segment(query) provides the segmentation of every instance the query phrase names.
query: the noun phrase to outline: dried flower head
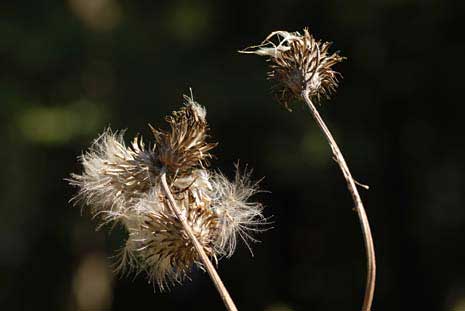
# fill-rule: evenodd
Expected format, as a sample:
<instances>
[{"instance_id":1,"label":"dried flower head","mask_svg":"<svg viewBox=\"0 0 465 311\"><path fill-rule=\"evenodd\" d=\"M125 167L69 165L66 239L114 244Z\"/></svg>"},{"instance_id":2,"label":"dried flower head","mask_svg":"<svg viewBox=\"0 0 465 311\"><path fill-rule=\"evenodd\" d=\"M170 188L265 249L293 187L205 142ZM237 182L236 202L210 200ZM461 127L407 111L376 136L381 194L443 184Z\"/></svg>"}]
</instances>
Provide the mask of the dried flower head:
<instances>
[{"instance_id":1,"label":"dried flower head","mask_svg":"<svg viewBox=\"0 0 465 311\"><path fill-rule=\"evenodd\" d=\"M153 191L137 204L138 214L135 218L132 214L125 222L129 235L124 250L125 256L121 257L120 268L138 271L146 271L150 279L154 281L162 288L168 287L171 283L180 282L186 278L194 263L200 264L200 258L190 239L184 229L181 223L168 207L166 200L158 191ZM190 225L197 239L200 243L208 256L215 258L214 245L218 230L217 219L213 211L201 205L195 203L190 191L185 191L180 195L177 202Z\"/></svg>"},{"instance_id":2,"label":"dried flower head","mask_svg":"<svg viewBox=\"0 0 465 311\"><path fill-rule=\"evenodd\" d=\"M210 157L209 151L216 145L206 142L206 132L208 128L205 117L207 111L189 97L185 97L187 102L185 106L168 117L167 121L171 127L170 131L152 129L155 136L155 143L153 147L147 148L141 139L136 137L130 147L125 146L122 133L116 133L106 130L92 145L89 151L79 158L84 168L82 174L71 174L70 183L80 189L75 198L89 206L92 213L103 223L121 223L128 232L128 237L121 253L118 270L123 271L146 272L150 280L157 284L162 289L184 280L193 266L203 267L199 255L183 225L171 208L167 195L163 190L160 176L161 172L166 171L170 188L181 214L187 221L194 235L207 255L217 261L218 257L231 256L235 250L238 236L245 241L252 240L251 232L263 229L262 225L267 222L262 214L262 204L248 201L257 191L257 184L250 182L250 173L246 171L242 174L237 170L235 181L230 181L219 172L207 170L206 160Z\"/></svg>"},{"instance_id":3,"label":"dried flower head","mask_svg":"<svg viewBox=\"0 0 465 311\"><path fill-rule=\"evenodd\" d=\"M82 201L91 208L94 215L109 211L121 212L129 206L131 201L139 199L143 194L147 192L154 183L160 169L156 164L157 159L153 149L147 149L141 138L135 137L130 147L126 146L123 139L124 132L113 132L108 128L95 140L87 152L80 157L84 170L82 174L71 174L70 184L80 188L79 192L73 199L77 201Z\"/></svg>"},{"instance_id":4,"label":"dried flower head","mask_svg":"<svg viewBox=\"0 0 465 311\"><path fill-rule=\"evenodd\" d=\"M338 52L330 54L329 50L331 43L327 42L317 41L309 32L305 27L303 35L298 32L274 31L259 45L246 48L241 53L255 54L267 57L270 64L270 70L268 73L268 78L278 82L275 93L279 101L288 108L289 101L295 98L300 99L304 90L311 97L315 97L319 100L321 96L329 97L338 85L338 72L332 70L332 66L342 61L344 57L340 56ZM277 38L277 43L272 41Z\"/></svg>"},{"instance_id":5,"label":"dried flower head","mask_svg":"<svg viewBox=\"0 0 465 311\"><path fill-rule=\"evenodd\" d=\"M153 133L155 137L158 159L162 165L173 172L177 172L181 174L185 173L194 167L200 165L208 165L207 161L211 156L209 151L214 148L216 144L206 142L208 127L206 120L206 110L192 99L192 97L185 96L187 105L166 118L166 120L170 126L170 131L157 130L151 127Z\"/></svg>"}]
</instances>

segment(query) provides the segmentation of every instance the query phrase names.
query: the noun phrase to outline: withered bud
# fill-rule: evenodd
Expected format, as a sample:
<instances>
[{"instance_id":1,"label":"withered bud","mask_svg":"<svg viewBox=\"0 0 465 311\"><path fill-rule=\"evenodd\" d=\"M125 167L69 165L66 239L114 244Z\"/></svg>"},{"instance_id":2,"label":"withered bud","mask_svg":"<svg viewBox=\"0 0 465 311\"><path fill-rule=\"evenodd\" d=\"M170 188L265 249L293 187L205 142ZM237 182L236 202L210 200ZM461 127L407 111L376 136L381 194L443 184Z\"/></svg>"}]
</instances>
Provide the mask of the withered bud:
<instances>
[{"instance_id":1,"label":"withered bud","mask_svg":"<svg viewBox=\"0 0 465 311\"><path fill-rule=\"evenodd\" d=\"M340 74L332 69L332 66L346 59L337 52L330 54L329 50L331 43L327 42L317 41L309 32L306 27L302 35L298 32L276 31L271 33L261 44L249 47L239 52L249 54L255 54L267 57L270 63L269 67L268 78L278 83L275 87L274 92L279 102L283 104L289 109L288 105L291 100L296 99L302 99L302 92L308 92L309 97L316 97L318 101L321 96L328 98L338 85L338 77ZM277 40L276 44L273 40Z\"/></svg>"}]
</instances>

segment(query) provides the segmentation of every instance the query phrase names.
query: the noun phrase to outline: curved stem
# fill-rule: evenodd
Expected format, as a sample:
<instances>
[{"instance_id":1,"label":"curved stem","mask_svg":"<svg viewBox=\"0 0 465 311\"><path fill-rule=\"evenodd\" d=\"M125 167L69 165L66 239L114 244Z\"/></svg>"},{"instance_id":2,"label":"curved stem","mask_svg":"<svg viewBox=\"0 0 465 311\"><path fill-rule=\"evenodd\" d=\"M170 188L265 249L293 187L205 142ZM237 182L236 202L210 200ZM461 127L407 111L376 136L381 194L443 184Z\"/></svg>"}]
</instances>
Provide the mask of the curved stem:
<instances>
[{"instance_id":1,"label":"curved stem","mask_svg":"<svg viewBox=\"0 0 465 311\"><path fill-rule=\"evenodd\" d=\"M367 275L365 293L363 302L362 311L370 311L372 305L375 287L376 269L376 261L373 240L369 223L364 207L356 186L356 182L352 176L345 160L335 140L317 110L310 98L308 90L303 90L302 96L309 108L314 119L322 131L331 148L333 154L346 180L348 189L354 202L356 211L359 219L363 235L366 252L367 264Z\"/></svg>"},{"instance_id":2,"label":"curved stem","mask_svg":"<svg viewBox=\"0 0 465 311\"><path fill-rule=\"evenodd\" d=\"M200 257L201 260L210 276L218 291L228 311L238 311L232 299L218 274L212 263L205 252L203 248L196 237L192 229L188 223L185 216L181 212L177 205L175 200L167 183L165 170L163 169L160 176L162 187L168 198L170 204L169 205L172 211L177 217L181 222L184 229L188 235Z\"/></svg>"}]
</instances>

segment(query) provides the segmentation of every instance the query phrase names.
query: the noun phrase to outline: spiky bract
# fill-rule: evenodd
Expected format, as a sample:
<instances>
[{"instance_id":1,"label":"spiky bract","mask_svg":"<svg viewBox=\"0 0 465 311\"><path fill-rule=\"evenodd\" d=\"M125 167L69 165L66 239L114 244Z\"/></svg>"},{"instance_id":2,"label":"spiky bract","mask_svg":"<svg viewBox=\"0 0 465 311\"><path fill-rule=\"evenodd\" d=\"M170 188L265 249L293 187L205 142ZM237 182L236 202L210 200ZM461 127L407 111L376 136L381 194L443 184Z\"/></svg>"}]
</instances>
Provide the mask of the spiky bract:
<instances>
[{"instance_id":1,"label":"spiky bract","mask_svg":"<svg viewBox=\"0 0 465 311\"><path fill-rule=\"evenodd\" d=\"M154 135L157 147L156 149L158 158L162 165L173 172L181 173L185 173L194 167L203 164L209 164L206 162L211 156L209 151L214 148L216 144L206 142L208 127L206 120L206 109L185 95L188 104L165 119L170 124L170 131L159 130L151 128Z\"/></svg>"}]
</instances>

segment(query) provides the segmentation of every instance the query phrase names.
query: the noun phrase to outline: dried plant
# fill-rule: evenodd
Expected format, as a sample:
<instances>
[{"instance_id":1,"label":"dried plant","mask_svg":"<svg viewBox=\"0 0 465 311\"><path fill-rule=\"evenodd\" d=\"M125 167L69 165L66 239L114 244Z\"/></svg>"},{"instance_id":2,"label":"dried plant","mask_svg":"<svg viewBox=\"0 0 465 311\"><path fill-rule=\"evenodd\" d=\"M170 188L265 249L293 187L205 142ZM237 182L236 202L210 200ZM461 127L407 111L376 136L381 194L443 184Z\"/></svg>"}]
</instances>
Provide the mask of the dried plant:
<instances>
[{"instance_id":1,"label":"dried plant","mask_svg":"<svg viewBox=\"0 0 465 311\"><path fill-rule=\"evenodd\" d=\"M288 108L288 103L292 100L300 97L304 90L311 97L315 97L319 100L321 96L328 98L338 85L338 72L332 70L332 66L345 59L337 53L330 54L329 49L332 43L317 41L305 28L302 36L297 32L290 33L285 31L277 31L273 32L259 45L250 47L239 52L249 54L255 54L267 57L270 62L270 70L268 73L268 78L276 82L275 89L275 94L280 102ZM272 42L275 38L278 42Z\"/></svg>"},{"instance_id":2,"label":"dried plant","mask_svg":"<svg viewBox=\"0 0 465 311\"><path fill-rule=\"evenodd\" d=\"M208 164L207 160L211 157L209 151L214 148L216 144L206 142L208 127L206 120L206 109L194 102L178 111L174 111L172 115L165 118L170 127L170 131L157 130L151 126L157 145L157 156L162 165L172 172L176 172L180 174L187 172L193 167L204 164ZM186 101L192 101L190 97L185 96Z\"/></svg>"},{"instance_id":3,"label":"dried plant","mask_svg":"<svg viewBox=\"0 0 465 311\"><path fill-rule=\"evenodd\" d=\"M357 185L367 187L356 182L351 174L344 158L336 142L316 108L312 99L319 100L321 96L329 97L330 93L335 91L338 84L338 73L331 68L345 58L336 53L329 53L330 43L318 41L312 36L308 30L304 29L303 35L298 32L277 31L273 32L260 44L245 49L240 53L254 54L266 57L270 68L267 76L279 84L275 87L278 100L288 107L289 101L295 99L304 101L309 108L313 117L322 131L330 146L335 159L339 166L346 180L349 191L353 199L360 222L364 239L367 259L367 277L365 294L362 307L362 311L370 311L374 295L376 270L374 246L368 219L362 201L358 192Z\"/></svg>"},{"instance_id":4,"label":"dried plant","mask_svg":"<svg viewBox=\"0 0 465 311\"><path fill-rule=\"evenodd\" d=\"M125 145L122 132L105 131L80 158L83 168L82 174L71 174L70 183L80 189L74 199L88 206L92 214L103 223L121 223L128 231L128 238L121 252L118 270L124 272L147 273L148 277L162 289L185 280L194 265L207 270L220 293L228 310L237 310L210 260L217 262L219 257L230 256L235 252L237 238L241 237L248 245L247 240L252 240L251 231L260 231L266 221L262 213L262 205L248 200L258 191L257 184L250 181L250 172L241 173L236 167L236 177L232 182L219 172L208 169L211 149L217 145L206 142L208 129L206 110L190 97L185 96L186 105L165 119L171 127L169 131L151 128L155 138L153 146L146 146L140 137L136 137L129 147Z\"/></svg>"}]
</instances>

